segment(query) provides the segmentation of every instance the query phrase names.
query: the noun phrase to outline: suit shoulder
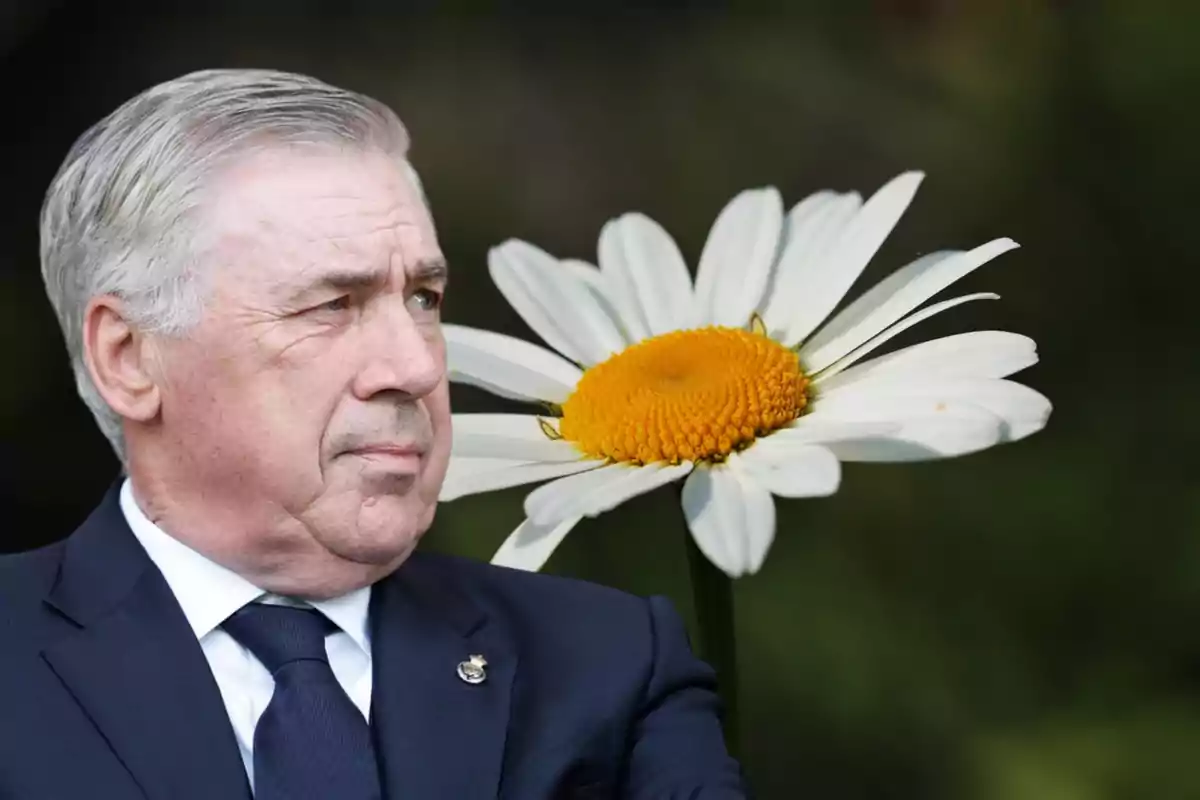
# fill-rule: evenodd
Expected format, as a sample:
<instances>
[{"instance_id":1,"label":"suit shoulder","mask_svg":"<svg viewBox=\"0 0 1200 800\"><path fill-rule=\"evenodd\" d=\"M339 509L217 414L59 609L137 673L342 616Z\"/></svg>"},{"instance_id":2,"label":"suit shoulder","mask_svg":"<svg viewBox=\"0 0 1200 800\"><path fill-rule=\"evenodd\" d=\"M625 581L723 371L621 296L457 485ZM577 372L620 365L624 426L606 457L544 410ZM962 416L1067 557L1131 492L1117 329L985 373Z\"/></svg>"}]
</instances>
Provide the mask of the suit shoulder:
<instances>
[{"instance_id":1,"label":"suit shoulder","mask_svg":"<svg viewBox=\"0 0 1200 800\"><path fill-rule=\"evenodd\" d=\"M615 714L632 713L631 705L643 692L653 669L656 643L655 626L650 601L631 593L578 579L501 567L469 558L430 553L421 557L426 574L467 597L521 654L522 670L540 697L568 703L585 688L601 700L597 703Z\"/></svg>"},{"instance_id":2,"label":"suit shoulder","mask_svg":"<svg viewBox=\"0 0 1200 800\"><path fill-rule=\"evenodd\" d=\"M625 591L580 579L499 566L466 557L435 553L426 553L421 556L431 568L441 571L489 609L505 608L531 618L557 619L570 624L592 625L608 623L620 626L645 626L648 612L646 599Z\"/></svg>"},{"instance_id":3,"label":"suit shoulder","mask_svg":"<svg viewBox=\"0 0 1200 800\"><path fill-rule=\"evenodd\" d=\"M33 599L41 600L49 590L57 574L61 562L64 543L60 541L38 549L17 553L0 555L0 597L6 605L10 602Z\"/></svg>"},{"instance_id":4,"label":"suit shoulder","mask_svg":"<svg viewBox=\"0 0 1200 800\"><path fill-rule=\"evenodd\" d=\"M56 543L39 549L15 554L0 555L0 642L6 643L0 650L2 656L15 655L24 649L22 644L40 641L36 632L41 630L45 612L43 601L56 580L62 555L62 543Z\"/></svg>"}]
</instances>

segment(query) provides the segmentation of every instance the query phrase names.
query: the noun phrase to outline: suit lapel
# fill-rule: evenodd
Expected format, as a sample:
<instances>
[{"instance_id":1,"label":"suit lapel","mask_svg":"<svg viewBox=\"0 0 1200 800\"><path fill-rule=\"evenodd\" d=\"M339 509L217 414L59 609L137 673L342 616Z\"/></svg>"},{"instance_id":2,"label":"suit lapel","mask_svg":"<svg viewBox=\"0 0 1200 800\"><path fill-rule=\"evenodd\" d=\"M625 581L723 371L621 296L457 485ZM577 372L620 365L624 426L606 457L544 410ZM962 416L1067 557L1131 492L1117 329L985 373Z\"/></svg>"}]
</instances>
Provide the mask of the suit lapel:
<instances>
[{"instance_id":1,"label":"suit lapel","mask_svg":"<svg viewBox=\"0 0 1200 800\"><path fill-rule=\"evenodd\" d=\"M517 665L515 652L502 634L453 583L453 573L440 568L421 553L413 555L395 574L375 585L372 596L372 646L373 658L372 721L387 797L495 797L498 793L509 714L510 696ZM485 681L473 685L458 676L457 666L476 654L486 658Z\"/></svg>"},{"instance_id":2,"label":"suit lapel","mask_svg":"<svg viewBox=\"0 0 1200 800\"><path fill-rule=\"evenodd\" d=\"M199 644L166 582L127 527L114 490L66 544L59 579L46 601L81 629L45 650L43 656L151 800L250 799L249 785L220 694Z\"/></svg>"}]
</instances>

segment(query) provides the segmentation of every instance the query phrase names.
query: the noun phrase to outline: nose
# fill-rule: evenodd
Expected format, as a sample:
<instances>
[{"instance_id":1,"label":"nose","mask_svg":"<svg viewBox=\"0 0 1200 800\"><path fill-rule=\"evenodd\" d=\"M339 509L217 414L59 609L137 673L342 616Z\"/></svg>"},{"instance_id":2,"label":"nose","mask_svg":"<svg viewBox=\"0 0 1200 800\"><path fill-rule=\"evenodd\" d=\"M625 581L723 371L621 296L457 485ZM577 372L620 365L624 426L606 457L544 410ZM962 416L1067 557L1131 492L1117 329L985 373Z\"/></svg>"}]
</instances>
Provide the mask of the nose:
<instances>
[{"instance_id":1,"label":"nose","mask_svg":"<svg viewBox=\"0 0 1200 800\"><path fill-rule=\"evenodd\" d=\"M398 392L414 398L422 397L433 391L442 381L445 369L441 335L436 323L417 323L404 307L378 314L367 325L363 342L362 362L353 382L352 391L358 400L367 401L381 393Z\"/></svg>"}]
</instances>

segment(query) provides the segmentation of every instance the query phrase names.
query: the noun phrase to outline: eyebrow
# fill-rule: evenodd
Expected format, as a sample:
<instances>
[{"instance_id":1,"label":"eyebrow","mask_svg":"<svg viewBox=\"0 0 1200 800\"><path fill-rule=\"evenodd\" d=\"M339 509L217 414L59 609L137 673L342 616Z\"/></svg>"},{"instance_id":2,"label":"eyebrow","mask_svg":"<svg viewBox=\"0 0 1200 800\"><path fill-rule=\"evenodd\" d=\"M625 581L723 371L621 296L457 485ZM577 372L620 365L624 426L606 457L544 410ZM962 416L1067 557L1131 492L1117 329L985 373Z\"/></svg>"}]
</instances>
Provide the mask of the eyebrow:
<instances>
[{"instance_id":1,"label":"eyebrow","mask_svg":"<svg viewBox=\"0 0 1200 800\"><path fill-rule=\"evenodd\" d=\"M323 289L331 289L337 291L360 291L370 289L379 285L383 271L369 271L345 269L332 269L322 274L315 280L300 287L288 295L292 301L298 301L307 296ZM406 271L406 282L420 283L443 282L447 280L449 271L447 262L440 258L422 260Z\"/></svg>"},{"instance_id":2,"label":"eyebrow","mask_svg":"<svg viewBox=\"0 0 1200 800\"><path fill-rule=\"evenodd\" d=\"M446 281L449 276L449 269L446 260L442 258L423 259L417 263L412 270L408 271L407 279L418 282L425 282Z\"/></svg>"}]
</instances>

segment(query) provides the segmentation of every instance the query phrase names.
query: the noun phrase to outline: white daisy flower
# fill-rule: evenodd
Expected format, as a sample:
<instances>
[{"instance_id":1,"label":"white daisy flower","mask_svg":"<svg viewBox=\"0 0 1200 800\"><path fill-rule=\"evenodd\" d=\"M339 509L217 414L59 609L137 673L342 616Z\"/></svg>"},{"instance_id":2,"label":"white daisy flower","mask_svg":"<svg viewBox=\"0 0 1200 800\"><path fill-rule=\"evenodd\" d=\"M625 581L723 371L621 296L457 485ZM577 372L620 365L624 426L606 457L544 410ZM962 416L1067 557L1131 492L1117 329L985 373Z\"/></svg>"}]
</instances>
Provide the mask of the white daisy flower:
<instances>
[{"instance_id":1,"label":"white daisy flower","mask_svg":"<svg viewBox=\"0 0 1200 800\"><path fill-rule=\"evenodd\" d=\"M1028 436L1045 426L1052 405L1040 393L1003 378L1036 362L1035 342L1014 332L978 331L929 341L863 362L863 358L912 325L951 307L996 294L969 294L918 308L946 287L1017 244L1003 237L967 251L931 252L895 272L827 320L910 204L923 175L912 171L892 180L864 203L857 193L818 192L785 212L776 188L748 189L729 202L716 219L700 257L694 286L677 244L663 228L642 213L628 213L605 224L599 236L598 266L554 257L530 244L512 239L489 252L489 272L503 296L552 350L504 334L445 324L450 380L476 385L499 395L550 406L552 414L456 414L453 419L453 453L441 500L547 480L524 500L527 518L500 547L492 562L536 571L581 518L596 516L641 493L683 479L682 508L700 552L732 578L759 571L775 535L775 496L799 498L830 495L840 484L840 461L910 461L957 456Z\"/></svg>"}]
</instances>

